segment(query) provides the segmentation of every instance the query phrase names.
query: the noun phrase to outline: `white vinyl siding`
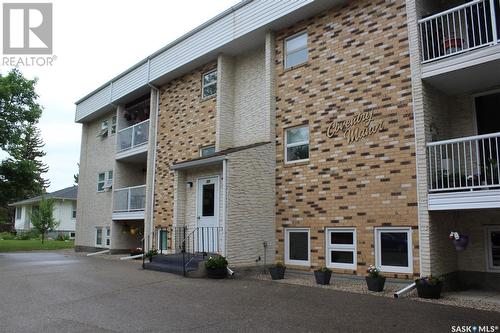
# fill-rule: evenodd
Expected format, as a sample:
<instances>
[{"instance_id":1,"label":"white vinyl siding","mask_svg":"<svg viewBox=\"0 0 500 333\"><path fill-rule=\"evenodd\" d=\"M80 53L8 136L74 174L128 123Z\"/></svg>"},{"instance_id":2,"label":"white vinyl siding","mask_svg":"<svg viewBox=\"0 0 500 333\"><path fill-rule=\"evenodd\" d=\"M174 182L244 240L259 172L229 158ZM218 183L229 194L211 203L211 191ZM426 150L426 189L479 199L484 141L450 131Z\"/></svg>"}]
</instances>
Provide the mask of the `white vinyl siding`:
<instances>
[{"instance_id":1,"label":"white vinyl siding","mask_svg":"<svg viewBox=\"0 0 500 333\"><path fill-rule=\"evenodd\" d=\"M290 37L285 40L285 57L284 61L286 69L307 62L308 58L308 50L307 43L308 37L307 32L302 32Z\"/></svg>"}]
</instances>

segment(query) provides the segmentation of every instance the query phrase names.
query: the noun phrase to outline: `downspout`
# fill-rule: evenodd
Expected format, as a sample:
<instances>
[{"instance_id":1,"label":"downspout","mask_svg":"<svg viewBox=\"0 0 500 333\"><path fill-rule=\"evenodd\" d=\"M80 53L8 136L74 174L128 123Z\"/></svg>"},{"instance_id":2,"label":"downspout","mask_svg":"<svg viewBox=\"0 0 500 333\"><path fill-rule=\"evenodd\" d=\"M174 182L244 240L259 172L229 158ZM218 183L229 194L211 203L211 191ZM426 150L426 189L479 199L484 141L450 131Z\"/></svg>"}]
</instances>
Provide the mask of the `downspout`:
<instances>
[{"instance_id":1,"label":"downspout","mask_svg":"<svg viewBox=\"0 0 500 333\"><path fill-rule=\"evenodd\" d=\"M227 241L227 159L223 159L223 190L224 196L222 204L223 204L222 210L224 215L223 216L223 250L222 252L224 256L227 256L227 250L226 252L227 246L226 247Z\"/></svg>"}]
</instances>

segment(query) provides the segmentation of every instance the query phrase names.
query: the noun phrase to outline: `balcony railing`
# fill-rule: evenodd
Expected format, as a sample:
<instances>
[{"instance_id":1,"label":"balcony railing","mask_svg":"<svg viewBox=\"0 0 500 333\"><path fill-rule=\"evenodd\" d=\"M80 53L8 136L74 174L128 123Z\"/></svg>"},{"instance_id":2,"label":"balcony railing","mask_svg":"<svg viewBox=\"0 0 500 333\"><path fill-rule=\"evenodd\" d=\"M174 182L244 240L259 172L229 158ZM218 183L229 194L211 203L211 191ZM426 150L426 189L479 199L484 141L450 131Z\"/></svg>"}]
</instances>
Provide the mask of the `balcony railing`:
<instances>
[{"instance_id":1,"label":"balcony railing","mask_svg":"<svg viewBox=\"0 0 500 333\"><path fill-rule=\"evenodd\" d=\"M500 133L495 133L491 134L474 136L450 140L428 143L427 145L429 181L429 192L457 191L500 188L500 168L499 161Z\"/></svg>"},{"instance_id":2,"label":"balcony railing","mask_svg":"<svg viewBox=\"0 0 500 333\"><path fill-rule=\"evenodd\" d=\"M114 190L113 199L113 212L117 213L120 212L130 212L143 211L145 208L145 200L146 186L142 185L138 186Z\"/></svg>"},{"instance_id":3,"label":"balcony railing","mask_svg":"<svg viewBox=\"0 0 500 333\"><path fill-rule=\"evenodd\" d=\"M500 0L475 0L440 13L419 20L419 24L421 47L421 57L423 63L443 58L485 46L498 43L499 33L500 27L496 21L500 21Z\"/></svg>"},{"instance_id":4,"label":"balcony railing","mask_svg":"<svg viewBox=\"0 0 500 333\"><path fill-rule=\"evenodd\" d=\"M148 142L149 132L149 119L129 127L123 129L118 132L117 151L120 152L146 144Z\"/></svg>"}]
</instances>

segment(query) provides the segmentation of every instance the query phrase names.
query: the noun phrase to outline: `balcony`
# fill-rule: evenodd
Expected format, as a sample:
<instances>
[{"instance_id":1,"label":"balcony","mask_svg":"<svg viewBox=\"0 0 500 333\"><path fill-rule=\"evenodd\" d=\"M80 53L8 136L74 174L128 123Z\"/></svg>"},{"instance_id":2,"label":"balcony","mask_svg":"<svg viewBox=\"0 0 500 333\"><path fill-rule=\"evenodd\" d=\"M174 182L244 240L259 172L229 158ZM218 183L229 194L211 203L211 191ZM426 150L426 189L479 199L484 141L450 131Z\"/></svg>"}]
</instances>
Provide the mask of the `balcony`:
<instances>
[{"instance_id":1,"label":"balcony","mask_svg":"<svg viewBox=\"0 0 500 333\"><path fill-rule=\"evenodd\" d=\"M148 145L147 145L149 137L149 119L129 127L122 129L118 131L116 160L131 158L140 159L145 157L147 153Z\"/></svg>"},{"instance_id":2,"label":"balcony","mask_svg":"<svg viewBox=\"0 0 500 333\"><path fill-rule=\"evenodd\" d=\"M146 186L144 185L138 186L125 188L114 190L113 197L113 220L127 220L144 219L145 201Z\"/></svg>"},{"instance_id":3,"label":"balcony","mask_svg":"<svg viewBox=\"0 0 500 333\"><path fill-rule=\"evenodd\" d=\"M429 143L427 145L429 183L428 210L446 210L492 208L500 208L500 167L499 163L500 132L491 134L481 135Z\"/></svg>"},{"instance_id":4,"label":"balcony","mask_svg":"<svg viewBox=\"0 0 500 333\"><path fill-rule=\"evenodd\" d=\"M500 36L500 0L475 0L442 12L424 18L418 21L420 38L420 47L422 67L422 78L447 93L462 93L468 86L477 85L476 89L480 89L500 83L498 79L498 66L500 66L500 44L498 44Z\"/></svg>"}]
</instances>

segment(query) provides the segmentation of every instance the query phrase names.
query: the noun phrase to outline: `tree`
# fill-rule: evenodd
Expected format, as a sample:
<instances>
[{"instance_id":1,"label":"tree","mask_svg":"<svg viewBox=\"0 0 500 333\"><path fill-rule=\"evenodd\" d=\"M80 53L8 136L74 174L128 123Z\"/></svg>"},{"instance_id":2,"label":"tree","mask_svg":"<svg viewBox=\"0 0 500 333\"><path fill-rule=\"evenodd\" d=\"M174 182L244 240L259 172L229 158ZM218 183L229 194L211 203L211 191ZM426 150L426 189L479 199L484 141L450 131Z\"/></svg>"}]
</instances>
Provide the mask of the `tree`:
<instances>
[{"instance_id":1,"label":"tree","mask_svg":"<svg viewBox=\"0 0 500 333\"><path fill-rule=\"evenodd\" d=\"M0 150L8 155L4 160L0 161L0 222L7 223L13 223L14 210L7 204L41 194L49 184L41 175L48 170L41 160L45 154L43 150L43 143L36 125L41 117L42 108L37 101L38 96L35 91L36 80L27 80L17 68L4 75L0 74Z\"/></svg>"},{"instance_id":2,"label":"tree","mask_svg":"<svg viewBox=\"0 0 500 333\"><path fill-rule=\"evenodd\" d=\"M54 203L53 199L46 199L43 197L39 204L38 209L32 209L32 211L29 215L29 217L34 229L41 234L42 238L42 245L44 242L45 236L47 232L55 230L58 227L59 223L53 216Z\"/></svg>"},{"instance_id":3,"label":"tree","mask_svg":"<svg viewBox=\"0 0 500 333\"><path fill-rule=\"evenodd\" d=\"M73 180L75 185L78 185L79 179L79 172L73 175ZM78 167L79 170L79 163L77 163Z\"/></svg>"},{"instance_id":4,"label":"tree","mask_svg":"<svg viewBox=\"0 0 500 333\"><path fill-rule=\"evenodd\" d=\"M27 80L18 69L14 69L5 76L0 74L0 145L0 149L9 152L12 145L18 145L23 142L23 137L29 127L37 123L42 113L42 108L37 102L38 96L35 91L35 87L37 80Z\"/></svg>"}]
</instances>

